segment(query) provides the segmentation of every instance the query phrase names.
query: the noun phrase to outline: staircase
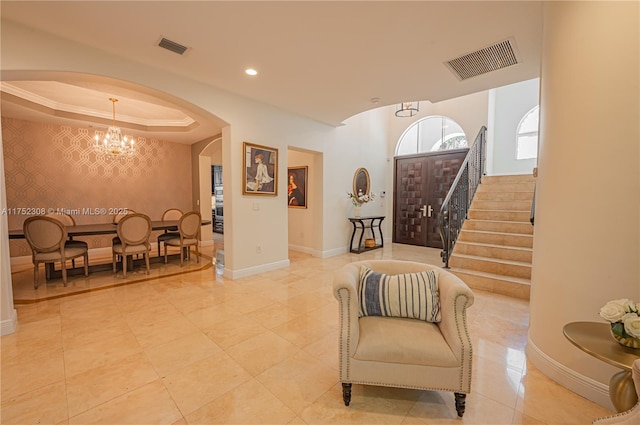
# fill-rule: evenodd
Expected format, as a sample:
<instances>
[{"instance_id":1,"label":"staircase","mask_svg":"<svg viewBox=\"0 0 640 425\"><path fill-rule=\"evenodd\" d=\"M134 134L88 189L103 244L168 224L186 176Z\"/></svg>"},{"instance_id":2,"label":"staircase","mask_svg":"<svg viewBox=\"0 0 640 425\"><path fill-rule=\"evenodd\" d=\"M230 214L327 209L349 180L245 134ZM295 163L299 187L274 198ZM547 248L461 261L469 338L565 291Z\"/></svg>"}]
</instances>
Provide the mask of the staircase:
<instances>
[{"instance_id":1,"label":"staircase","mask_svg":"<svg viewBox=\"0 0 640 425\"><path fill-rule=\"evenodd\" d=\"M532 175L515 175L513 176L483 176L472 203L468 214L454 248L450 261L451 271L461 278L471 288L478 289L524 299L529 299L530 293L533 235L533 227L530 222L530 217L535 181Z\"/></svg>"}]
</instances>

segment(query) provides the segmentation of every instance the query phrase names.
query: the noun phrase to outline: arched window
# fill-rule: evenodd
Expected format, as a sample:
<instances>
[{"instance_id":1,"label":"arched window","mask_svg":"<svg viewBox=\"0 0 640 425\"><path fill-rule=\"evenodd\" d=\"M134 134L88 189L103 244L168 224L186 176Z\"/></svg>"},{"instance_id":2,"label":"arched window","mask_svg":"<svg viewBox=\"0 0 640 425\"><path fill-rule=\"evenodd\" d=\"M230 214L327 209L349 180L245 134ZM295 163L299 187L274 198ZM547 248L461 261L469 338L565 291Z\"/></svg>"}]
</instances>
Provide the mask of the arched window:
<instances>
[{"instance_id":1,"label":"arched window","mask_svg":"<svg viewBox=\"0 0 640 425\"><path fill-rule=\"evenodd\" d=\"M422 119L412 124L402 135L397 145L395 154L396 156L463 148L468 147L466 136L461 127L454 121L449 118L441 116L431 116Z\"/></svg>"},{"instance_id":2,"label":"arched window","mask_svg":"<svg viewBox=\"0 0 640 425\"><path fill-rule=\"evenodd\" d=\"M524 115L517 127L517 135L516 160L533 159L537 158L538 144L539 106L536 106Z\"/></svg>"}]
</instances>

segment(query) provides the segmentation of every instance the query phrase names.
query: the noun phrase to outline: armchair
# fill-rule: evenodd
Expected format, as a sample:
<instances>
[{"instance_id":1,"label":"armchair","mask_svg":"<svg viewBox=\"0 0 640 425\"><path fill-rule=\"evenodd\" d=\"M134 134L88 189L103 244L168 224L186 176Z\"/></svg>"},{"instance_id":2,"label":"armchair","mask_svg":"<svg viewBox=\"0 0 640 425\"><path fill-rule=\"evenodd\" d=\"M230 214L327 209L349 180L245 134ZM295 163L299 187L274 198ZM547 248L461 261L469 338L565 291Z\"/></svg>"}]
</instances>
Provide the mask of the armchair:
<instances>
[{"instance_id":1,"label":"armchair","mask_svg":"<svg viewBox=\"0 0 640 425\"><path fill-rule=\"evenodd\" d=\"M465 396L471 389L472 357L471 339L467 329L466 309L474 303L474 295L464 282L451 273L437 266L415 262L391 260L372 260L355 262L345 266L337 272L333 286L334 295L339 303L340 324L339 335L339 372L343 390L343 400L346 406L350 405L352 384L360 384L454 392L457 415L462 417L465 409ZM418 273L431 270L437 275L437 294L427 302L439 299L440 317L430 316L436 323L416 318L383 316L362 314L362 298L370 299L371 293L364 295L361 271L362 266L388 276ZM420 305L425 306L423 297Z\"/></svg>"}]
</instances>

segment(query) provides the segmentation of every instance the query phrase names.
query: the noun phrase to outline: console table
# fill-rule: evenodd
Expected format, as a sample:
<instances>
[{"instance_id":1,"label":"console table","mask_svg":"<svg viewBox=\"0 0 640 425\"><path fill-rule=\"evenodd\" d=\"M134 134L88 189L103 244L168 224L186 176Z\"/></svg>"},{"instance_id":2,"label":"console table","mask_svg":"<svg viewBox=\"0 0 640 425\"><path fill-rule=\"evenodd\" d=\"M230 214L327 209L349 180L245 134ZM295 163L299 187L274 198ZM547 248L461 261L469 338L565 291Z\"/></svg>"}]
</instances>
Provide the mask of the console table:
<instances>
[{"instance_id":1,"label":"console table","mask_svg":"<svg viewBox=\"0 0 640 425\"><path fill-rule=\"evenodd\" d=\"M609 387L609 393L611 401L618 412L626 411L635 405L638 399L631 375L631 370L633 362L640 357L640 350L625 347L616 342L610 334L610 323L588 322L574 322L564 325L563 332L566 338L577 347L590 355L623 370L611 376Z\"/></svg>"},{"instance_id":2,"label":"console table","mask_svg":"<svg viewBox=\"0 0 640 425\"><path fill-rule=\"evenodd\" d=\"M353 253L360 253L384 247L381 224L385 217L386 216L367 216L365 217L349 217L349 220L353 226L353 231L351 237L349 249ZM363 238L365 233L365 229L370 229L376 244L372 247L365 247L363 244ZM361 231L357 247L354 248L353 243L358 230ZM377 228L379 235L379 242L375 229Z\"/></svg>"}]
</instances>

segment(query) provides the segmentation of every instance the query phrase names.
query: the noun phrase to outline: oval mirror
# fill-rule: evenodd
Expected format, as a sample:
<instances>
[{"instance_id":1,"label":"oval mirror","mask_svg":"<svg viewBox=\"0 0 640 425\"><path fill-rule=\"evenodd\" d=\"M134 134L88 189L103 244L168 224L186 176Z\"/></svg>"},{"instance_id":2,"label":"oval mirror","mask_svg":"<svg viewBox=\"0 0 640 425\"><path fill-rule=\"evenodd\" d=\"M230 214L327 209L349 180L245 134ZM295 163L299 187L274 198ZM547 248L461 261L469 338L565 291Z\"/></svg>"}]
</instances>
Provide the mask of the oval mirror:
<instances>
[{"instance_id":1,"label":"oval mirror","mask_svg":"<svg viewBox=\"0 0 640 425\"><path fill-rule=\"evenodd\" d=\"M359 168L355 173L353 181L353 192L356 196L360 196L364 194L368 194L370 191L370 177L368 171L364 168Z\"/></svg>"}]
</instances>

